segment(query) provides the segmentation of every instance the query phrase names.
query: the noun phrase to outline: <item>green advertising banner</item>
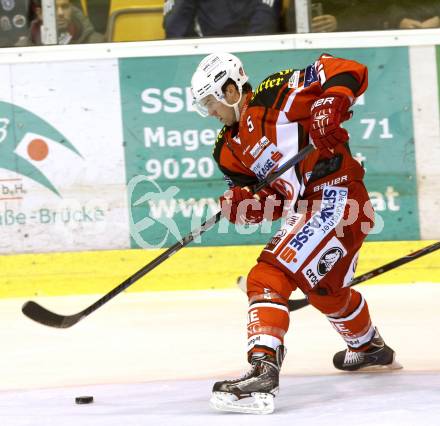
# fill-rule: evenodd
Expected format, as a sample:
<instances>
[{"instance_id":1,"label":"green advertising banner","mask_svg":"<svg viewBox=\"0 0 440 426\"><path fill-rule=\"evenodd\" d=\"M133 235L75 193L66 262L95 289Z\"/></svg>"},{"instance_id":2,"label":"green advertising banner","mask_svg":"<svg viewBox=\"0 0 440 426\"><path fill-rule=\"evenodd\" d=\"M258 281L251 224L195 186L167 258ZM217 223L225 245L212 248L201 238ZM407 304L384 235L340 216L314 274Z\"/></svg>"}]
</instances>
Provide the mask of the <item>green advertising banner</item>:
<instances>
[{"instance_id":1,"label":"green advertising banner","mask_svg":"<svg viewBox=\"0 0 440 426\"><path fill-rule=\"evenodd\" d=\"M203 56L164 57L123 59L119 60L126 171L132 247L159 247L173 244L218 210L217 199L227 187L212 158L212 148L221 125L212 118L204 119L192 110L189 85L192 74ZM410 240L419 238L415 160L412 122L408 51L406 47L391 48L331 49L325 53L356 60L367 65L369 69L369 88L354 108L354 116L346 126L351 135L350 146L355 157L362 161L366 169L366 183L377 214L377 226L368 239L373 240ZM322 52L314 50L238 53L254 87L269 74L287 68L301 69L314 62ZM203 235L200 244L205 245L264 244L278 227L277 223L238 229L223 220L216 227Z\"/></svg>"}]
</instances>

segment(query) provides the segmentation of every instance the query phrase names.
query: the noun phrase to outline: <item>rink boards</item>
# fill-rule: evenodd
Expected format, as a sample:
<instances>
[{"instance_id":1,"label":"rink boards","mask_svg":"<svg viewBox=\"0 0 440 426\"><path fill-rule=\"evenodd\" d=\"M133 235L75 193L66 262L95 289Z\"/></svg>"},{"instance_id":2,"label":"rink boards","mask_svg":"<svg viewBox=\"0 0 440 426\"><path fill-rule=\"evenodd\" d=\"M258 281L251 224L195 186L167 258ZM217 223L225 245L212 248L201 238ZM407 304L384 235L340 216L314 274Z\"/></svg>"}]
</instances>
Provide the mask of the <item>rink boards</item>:
<instances>
[{"instance_id":1,"label":"rink boards","mask_svg":"<svg viewBox=\"0 0 440 426\"><path fill-rule=\"evenodd\" d=\"M62 253L28 254L1 257L0 277L2 282L0 289L0 297L17 297L32 296L106 293L160 254L163 250L116 250ZM263 246L229 246L225 247L188 247L181 250L129 288L128 292L181 290L222 289L235 287L237 276L246 275L255 262ZM440 282L440 250L368 281L367 284L378 284L428 282ZM375 242L365 243L362 249L356 275L369 271L430 244L430 240L411 242Z\"/></svg>"},{"instance_id":2,"label":"rink boards","mask_svg":"<svg viewBox=\"0 0 440 426\"><path fill-rule=\"evenodd\" d=\"M0 263L0 297L100 293L108 291L159 254L162 248L175 243L218 210L218 196L227 188L210 154L219 128L215 121L204 121L193 111L189 87L191 73L204 54L225 49L239 54L255 83L280 68L308 66L323 52L357 60L369 66L370 87L354 107L354 118L346 125L350 132L353 155L364 163L368 190L375 208L377 225L362 253L358 273L367 271L419 248L440 237L440 223L437 216L440 200L437 184L440 179L439 70L438 29L416 32L395 31L348 34L314 34L225 39L213 39L94 45L9 49L0 56ZM128 291L224 288L233 287L237 276L245 275L278 226L239 230L224 221L131 287ZM438 281L438 256L433 254L370 282L378 283Z\"/></svg>"},{"instance_id":3,"label":"rink boards","mask_svg":"<svg viewBox=\"0 0 440 426\"><path fill-rule=\"evenodd\" d=\"M440 238L440 224L436 216L440 202L437 187L439 179L440 145L438 78L438 30L417 32L383 32L317 35L286 35L249 38L172 41L21 49L7 49L0 58L0 227L3 237L0 241L0 254L156 248L173 244L218 210L218 197L227 187L212 157L212 149L221 126L213 119L201 119L193 109L189 78L202 56L209 52L228 49L240 56L255 86L269 74L288 67L303 68L311 65L324 52L365 63L369 69L369 89L353 106L354 116L346 125L351 135L350 146L353 154L366 168L365 180L376 214L376 228L368 237L370 241L422 240ZM273 232L256 227L242 231L226 226L224 221L193 244L198 247L265 244Z\"/></svg>"}]
</instances>

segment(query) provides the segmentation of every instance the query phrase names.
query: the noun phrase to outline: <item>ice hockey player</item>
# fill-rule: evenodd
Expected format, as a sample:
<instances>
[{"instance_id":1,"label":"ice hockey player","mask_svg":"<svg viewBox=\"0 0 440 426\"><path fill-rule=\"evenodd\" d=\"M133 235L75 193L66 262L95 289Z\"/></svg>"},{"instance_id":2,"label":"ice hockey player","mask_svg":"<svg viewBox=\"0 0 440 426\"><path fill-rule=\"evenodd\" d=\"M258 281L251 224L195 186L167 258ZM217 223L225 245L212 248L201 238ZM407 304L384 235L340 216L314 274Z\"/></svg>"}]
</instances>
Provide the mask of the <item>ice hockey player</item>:
<instances>
[{"instance_id":1,"label":"ice hockey player","mask_svg":"<svg viewBox=\"0 0 440 426\"><path fill-rule=\"evenodd\" d=\"M280 368L285 354L283 339L289 327L288 298L297 287L307 295L310 304L322 312L344 340L348 348L334 354L333 363L337 369L346 371L400 368L393 350L385 344L371 319L366 301L359 292L346 286L353 277L360 248L374 221L374 212L363 183L364 169L350 154L348 133L340 124L351 117L350 109L354 102L367 88L367 68L360 63L323 54L313 63L302 69L287 69L268 76L253 91L241 62L236 56L226 53L206 56L196 69L191 82L195 108L203 116L213 116L224 124L214 147L214 157L231 188L220 199L223 214L233 223L258 223L264 219L273 220L283 217L282 225L265 247L247 277L248 313L248 358L251 368L242 378L214 383L211 406L220 410L250 413L271 413L274 409L274 396L278 393ZM251 188L310 143L317 147L307 158L285 173L266 189L254 195Z\"/></svg>"}]
</instances>

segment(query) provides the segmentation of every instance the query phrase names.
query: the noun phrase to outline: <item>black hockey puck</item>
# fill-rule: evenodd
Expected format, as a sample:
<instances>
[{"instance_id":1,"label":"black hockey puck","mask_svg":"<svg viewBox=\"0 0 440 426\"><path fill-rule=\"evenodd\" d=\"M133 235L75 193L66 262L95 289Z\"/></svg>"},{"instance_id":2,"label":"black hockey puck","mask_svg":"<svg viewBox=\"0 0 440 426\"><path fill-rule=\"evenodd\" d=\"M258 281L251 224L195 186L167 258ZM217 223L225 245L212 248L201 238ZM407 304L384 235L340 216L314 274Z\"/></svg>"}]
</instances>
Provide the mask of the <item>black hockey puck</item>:
<instances>
[{"instance_id":1,"label":"black hockey puck","mask_svg":"<svg viewBox=\"0 0 440 426\"><path fill-rule=\"evenodd\" d=\"M76 404L88 404L93 403L93 396L78 396L80 397L76 397L75 400Z\"/></svg>"}]
</instances>

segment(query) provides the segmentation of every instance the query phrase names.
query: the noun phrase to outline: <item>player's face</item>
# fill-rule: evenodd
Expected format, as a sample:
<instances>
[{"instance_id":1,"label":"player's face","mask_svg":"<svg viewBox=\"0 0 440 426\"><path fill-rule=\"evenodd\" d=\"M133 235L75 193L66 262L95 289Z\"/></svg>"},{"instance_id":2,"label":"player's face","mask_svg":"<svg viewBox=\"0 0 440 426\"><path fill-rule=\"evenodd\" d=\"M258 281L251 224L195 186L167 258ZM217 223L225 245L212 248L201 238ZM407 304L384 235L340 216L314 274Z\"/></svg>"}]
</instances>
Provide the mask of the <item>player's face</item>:
<instances>
[{"instance_id":1,"label":"player's face","mask_svg":"<svg viewBox=\"0 0 440 426\"><path fill-rule=\"evenodd\" d=\"M216 118L220 121L225 125L230 126L235 123L235 113L233 108L216 99L213 95L209 95L203 103L205 108L207 109L208 115Z\"/></svg>"},{"instance_id":2,"label":"player's face","mask_svg":"<svg viewBox=\"0 0 440 426\"><path fill-rule=\"evenodd\" d=\"M203 103L207 110L209 115L214 117L218 119L224 124L228 126L232 125L237 121L236 119L235 112L233 107L229 106L234 104L240 99L240 95L234 85L230 84L226 89L225 94L225 102L218 101L213 95L207 96Z\"/></svg>"}]
</instances>

